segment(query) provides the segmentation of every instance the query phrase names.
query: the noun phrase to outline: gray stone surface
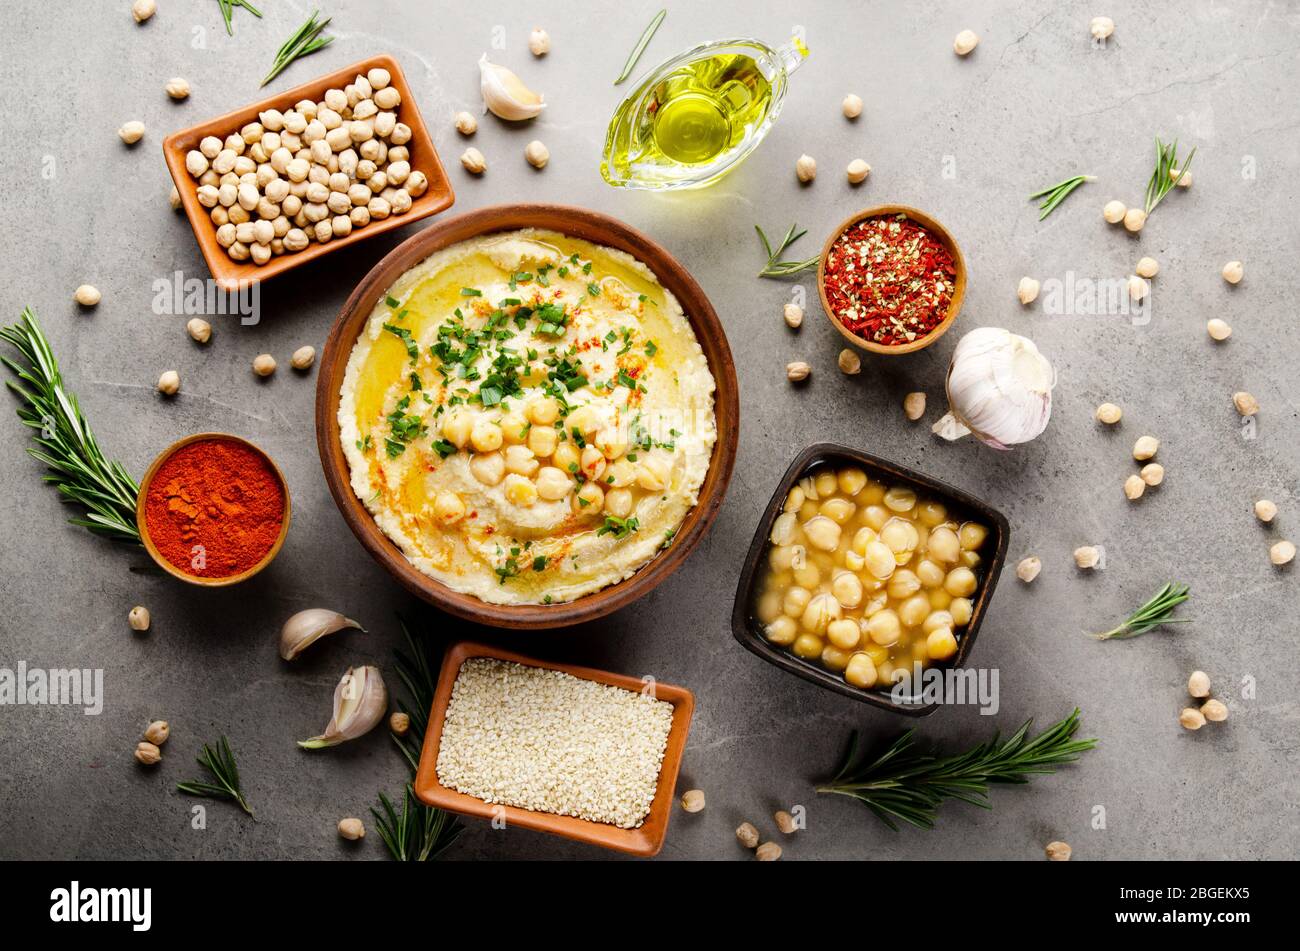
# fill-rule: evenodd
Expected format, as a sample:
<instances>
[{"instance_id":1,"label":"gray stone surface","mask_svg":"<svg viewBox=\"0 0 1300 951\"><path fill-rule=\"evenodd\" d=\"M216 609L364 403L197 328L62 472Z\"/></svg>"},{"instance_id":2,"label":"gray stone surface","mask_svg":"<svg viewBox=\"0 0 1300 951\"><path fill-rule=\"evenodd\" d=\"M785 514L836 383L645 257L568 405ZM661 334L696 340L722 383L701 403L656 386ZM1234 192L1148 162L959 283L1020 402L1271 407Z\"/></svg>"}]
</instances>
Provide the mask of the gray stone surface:
<instances>
[{"instance_id":1,"label":"gray stone surface","mask_svg":"<svg viewBox=\"0 0 1300 951\"><path fill-rule=\"evenodd\" d=\"M287 355L304 342L320 346L346 294L376 260L419 226L367 242L266 286L260 327L218 320L210 347L194 346L177 317L154 314L152 282L175 272L207 276L187 223L169 210L159 146L165 133L252 100L274 49L306 13L304 3L266 4L264 21L239 13L235 38L224 36L215 4L160 1L156 19L136 27L127 4L58 1L4 32L0 56L8 98L0 168L5 319L35 307L104 446L137 474L172 439L207 428L237 432L262 444L288 473L296 512L286 548L270 571L234 591L193 591L151 570L146 557L68 527L8 409L0 421L3 545L0 554L0 666L103 667L107 698L100 717L61 707L0 707L0 857L382 857L374 831L358 850L340 843L333 825L401 787L406 769L381 732L338 750L306 754L292 744L325 725L333 683L350 662L388 662L401 610L441 637L474 635L535 653L688 685L699 699L681 785L708 790L705 813L673 816L665 858L742 859L730 831L746 817L771 834L775 806L805 804L810 828L785 844L788 858L1037 858L1049 839L1069 840L1077 858L1283 858L1297 855L1296 575L1268 564L1270 539L1300 533L1294 265L1300 10L1267 2L1113 9L1118 29L1105 50L1090 46L1087 23L1104 5L1070 2L937 4L675 3L644 64L711 37L749 34L780 43L797 23L813 50L767 143L736 173L709 191L663 196L606 188L597 172L605 122L625 88L609 84L656 4L329 2L339 40L277 81L278 90L381 50L401 59L459 193L452 214L495 202L564 200L615 214L663 242L700 280L727 326L739 371L743 420L735 477L717 525L686 568L644 601L602 622L571 631L514 635L473 629L414 602L362 551L339 516L321 477L311 424L316 375L289 371ZM993 795L993 811L949 806L936 833L887 831L852 801L815 796L811 782L834 764L851 727L883 740L910 724L794 680L739 648L727 627L741 555L781 471L803 445L839 439L951 481L992 501L1013 523L1010 562L1036 552L1046 567L1032 587L1004 577L972 659L1002 674L998 716L951 708L919 723L922 736L960 746L1033 717L1046 724L1079 706L1100 748L1074 769ZM933 349L911 357L867 360L859 378L836 372L840 341L813 301L801 333L789 333L778 315L797 286L759 280L754 224L809 227L799 252L811 255L837 220L883 201L921 206L952 228L970 264L970 290L957 329ZM942 444L899 411L904 392L924 388L939 415L944 367L961 331L988 323L1031 335L1060 370L1052 422L1041 440L1005 455L970 442ZM1097 316L1051 316L1015 302L1018 278L1124 277L1143 253L1161 261L1150 324ZM497 30L507 46L492 53L547 94L545 117L518 129L485 118L475 141L492 166L481 180L463 174L451 114L478 105L476 60ZM235 745L259 822L211 804L206 831L194 831L174 782L192 777L198 744L226 731ZM1170 196L1138 239L1101 222L1106 199L1140 200L1156 133L1198 146L1192 189ZM1128 643L1096 644L1081 632L1110 624L1171 577L1192 585L1191 623ZM341 635L288 668L276 658L276 632L287 614L320 604L361 617L371 633ZM455 858L605 858L599 850L520 830L497 833L473 822ZM1176 724L1189 671L1208 670L1232 718L1192 735ZM1167 482L1136 506L1121 494L1133 439L1157 434ZM1077 171L1099 176L1041 224L1026 194ZM161 768L138 770L130 752L151 717L173 724ZM1229 396L1243 388L1263 404L1254 439L1244 439ZM1107 547L1106 571L1077 572L1069 553L1085 542ZM551 148L551 165L539 174L524 165L522 146L537 136ZM554 52L535 63L524 46L534 22L551 31ZM1105 399L1125 407L1123 426L1102 432L1091 413ZM816 184L798 188L792 164L806 150L821 162ZM796 357L815 365L809 386L788 387L782 367ZM163 368L181 371L183 394L166 402L153 387ZM123 148L114 130L138 116L149 128L138 148ZM1271 530L1252 518L1251 502L1266 494L1282 508ZM875 169L865 185L850 190L841 170L860 155ZM103 289L100 307L81 313L70 294L83 281ZM951 54L952 36L970 26L983 41L967 60ZM280 358L282 370L260 383L248 365L263 350ZM137 602L153 610L153 630L133 635L125 614ZM1202 328L1215 315L1236 327L1230 343L1214 346ZM168 102L161 85L174 74L194 84L188 102ZM867 102L861 120L845 122L838 101L853 90ZM1225 260L1246 261L1246 281L1231 289L1218 276Z\"/></svg>"}]
</instances>

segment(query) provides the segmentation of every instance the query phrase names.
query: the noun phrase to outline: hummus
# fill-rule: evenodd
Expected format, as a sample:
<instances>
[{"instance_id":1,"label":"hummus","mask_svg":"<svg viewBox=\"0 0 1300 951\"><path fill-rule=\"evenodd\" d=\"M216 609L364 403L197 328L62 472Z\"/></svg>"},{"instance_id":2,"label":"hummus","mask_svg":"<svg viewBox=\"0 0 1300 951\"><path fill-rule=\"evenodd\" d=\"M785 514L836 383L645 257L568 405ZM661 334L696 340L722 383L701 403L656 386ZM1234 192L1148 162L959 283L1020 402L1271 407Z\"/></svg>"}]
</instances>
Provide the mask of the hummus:
<instances>
[{"instance_id":1,"label":"hummus","mask_svg":"<svg viewBox=\"0 0 1300 951\"><path fill-rule=\"evenodd\" d=\"M555 233L529 229L466 240L437 252L399 277L377 304L352 350L341 390L338 419L353 489L382 529L417 569L453 589L499 605L570 601L627 578L671 544L707 473L716 436L713 375L680 305L645 266L626 253Z\"/></svg>"}]
</instances>

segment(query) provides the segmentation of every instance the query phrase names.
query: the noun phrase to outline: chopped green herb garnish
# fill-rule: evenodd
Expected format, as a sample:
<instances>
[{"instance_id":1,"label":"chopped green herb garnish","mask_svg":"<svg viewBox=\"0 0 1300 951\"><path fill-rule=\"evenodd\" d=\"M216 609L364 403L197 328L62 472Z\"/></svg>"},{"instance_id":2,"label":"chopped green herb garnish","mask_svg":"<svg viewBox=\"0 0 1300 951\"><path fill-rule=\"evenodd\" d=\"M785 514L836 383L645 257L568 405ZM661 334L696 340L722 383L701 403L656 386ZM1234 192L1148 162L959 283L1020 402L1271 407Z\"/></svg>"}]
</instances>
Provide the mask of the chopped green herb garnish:
<instances>
[{"instance_id":1,"label":"chopped green herb garnish","mask_svg":"<svg viewBox=\"0 0 1300 951\"><path fill-rule=\"evenodd\" d=\"M640 527L637 517L620 518L610 515L606 515L603 526L597 530L597 535L613 534L616 539L623 539Z\"/></svg>"},{"instance_id":2,"label":"chopped green herb garnish","mask_svg":"<svg viewBox=\"0 0 1300 951\"><path fill-rule=\"evenodd\" d=\"M460 295L464 297L481 297L483 293L479 289L467 287L462 287L460 290Z\"/></svg>"}]
</instances>

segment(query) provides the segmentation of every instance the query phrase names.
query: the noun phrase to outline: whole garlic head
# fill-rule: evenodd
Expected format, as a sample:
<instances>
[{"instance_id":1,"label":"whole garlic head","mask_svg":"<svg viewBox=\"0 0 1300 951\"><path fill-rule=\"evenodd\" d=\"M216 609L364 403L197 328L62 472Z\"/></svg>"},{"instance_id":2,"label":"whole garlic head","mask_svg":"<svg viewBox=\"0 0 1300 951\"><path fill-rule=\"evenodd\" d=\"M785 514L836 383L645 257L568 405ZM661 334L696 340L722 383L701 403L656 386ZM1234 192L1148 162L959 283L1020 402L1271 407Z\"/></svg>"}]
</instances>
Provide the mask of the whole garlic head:
<instances>
[{"instance_id":1,"label":"whole garlic head","mask_svg":"<svg viewBox=\"0 0 1300 951\"><path fill-rule=\"evenodd\" d=\"M1056 381L1054 368L1029 339L1000 328L985 327L967 333L958 344L949 367L947 384L950 412L932 427L934 432L950 440L972 433L992 448L1003 449L1032 440L1045 429L1051 413L1051 393Z\"/></svg>"},{"instance_id":2,"label":"whole garlic head","mask_svg":"<svg viewBox=\"0 0 1300 951\"><path fill-rule=\"evenodd\" d=\"M484 53L479 61L480 71L480 87L486 108L498 117L508 121L519 121L534 118L545 108L543 96L532 91L510 69L490 63Z\"/></svg>"}]
</instances>

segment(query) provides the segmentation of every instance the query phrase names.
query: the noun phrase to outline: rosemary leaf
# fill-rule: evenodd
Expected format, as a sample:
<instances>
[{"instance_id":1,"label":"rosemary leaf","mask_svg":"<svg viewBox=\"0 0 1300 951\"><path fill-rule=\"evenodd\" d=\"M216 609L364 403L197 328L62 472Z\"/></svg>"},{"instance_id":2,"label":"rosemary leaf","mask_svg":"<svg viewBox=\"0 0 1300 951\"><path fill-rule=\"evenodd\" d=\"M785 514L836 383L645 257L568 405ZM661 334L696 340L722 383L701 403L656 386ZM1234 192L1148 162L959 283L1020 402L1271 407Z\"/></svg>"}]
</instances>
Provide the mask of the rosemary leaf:
<instances>
[{"instance_id":1,"label":"rosemary leaf","mask_svg":"<svg viewBox=\"0 0 1300 951\"><path fill-rule=\"evenodd\" d=\"M322 20L317 19L320 15L319 10L313 10L312 14L290 37L279 49L271 70L261 83L264 87L296 60L323 48L333 41L334 36L319 36L332 18L326 17Z\"/></svg>"},{"instance_id":2,"label":"rosemary leaf","mask_svg":"<svg viewBox=\"0 0 1300 951\"><path fill-rule=\"evenodd\" d=\"M243 794L239 774L228 739L223 733L215 748L205 744L197 761L211 776L214 782L206 782L198 780L177 783L176 787L180 792L199 797L233 800L249 817L254 815Z\"/></svg>"},{"instance_id":3,"label":"rosemary leaf","mask_svg":"<svg viewBox=\"0 0 1300 951\"><path fill-rule=\"evenodd\" d=\"M1093 635L1099 640L1126 639L1141 635L1158 626L1186 622L1188 618L1173 618L1172 613L1176 607L1189 599L1189 586L1173 583L1166 583L1155 595L1134 612L1123 622L1111 630Z\"/></svg>"},{"instance_id":4,"label":"rosemary leaf","mask_svg":"<svg viewBox=\"0 0 1300 951\"><path fill-rule=\"evenodd\" d=\"M800 261L784 261L779 259L789 246L806 234L806 230L799 230L797 225L792 225L780 242L779 246L774 250L768 238L760 226L755 225L755 229L760 239L764 250L768 257L765 265L758 273L758 277L783 278L818 267L820 256Z\"/></svg>"},{"instance_id":5,"label":"rosemary leaf","mask_svg":"<svg viewBox=\"0 0 1300 951\"><path fill-rule=\"evenodd\" d=\"M643 32L638 42L629 56L618 78L614 81L614 85L619 85L627 79L635 67L640 57L666 16L668 10L664 9L657 14Z\"/></svg>"},{"instance_id":6,"label":"rosemary leaf","mask_svg":"<svg viewBox=\"0 0 1300 951\"><path fill-rule=\"evenodd\" d=\"M1077 175L1041 190L1029 196L1031 200L1044 199L1039 206L1041 212L1038 220L1042 221L1070 194L1081 185L1087 182L1095 181L1095 177L1088 175Z\"/></svg>"},{"instance_id":7,"label":"rosemary leaf","mask_svg":"<svg viewBox=\"0 0 1300 951\"><path fill-rule=\"evenodd\" d=\"M851 737L848 753L834 778L816 792L849 796L862 802L873 814L892 829L897 829L896 820L921 828L933 829L939 806L947 800L956 800L989 809L988 788L990 783L1026 784L1032 776L1055 772L1057 768L1076 761L1082 753L1095 747L1096 739L1074 740L1080 721L1077 707L1072 714L1033 738L1027 737L1032 721L1026 721L1015 734L1002 743L998 736L965 752L944 757L918 751L913 744L914 729L907 731L880 755L869 759L859 755L857 733Z\"/></svg>"},{"instance_id":8,"label":"rosemary leaf","mask_svg":"<svg viewBox=\"0 0 1300 951\"><path fill-rule=\"evenodd\" d=\"M1158 135L1155 139L1156 157L1156 164L1146 189L1144 204L1145 212L1149 215L1166 195L1178 184L1187 173L1196 151L1194 146L1185 159L1180 163L1177 157L1177 139L1171 144L1164 144Z\"/></svg>"},{"instance_id":9,"label":"rosemary leaf","mask_svg":"<svg viewBox=\"0 0 1300 951\"><path fill-rule=\"evenodd\" d=\"M36 431L28 453L51 470L43 480L55 486L65 500L86 510L84 516L70 519L71 523L121 542L141 542L134 513L140 488L119 462L105 458L88 423L81 413L77 397L64 388L58 363L33 311L25 308L18 323L0 329L0 338L18 350L19 361L0 356L0 360L17 379L6 381L8 387L23 401L17 412L24 425Z\"/></svg>"}]
</instances>

